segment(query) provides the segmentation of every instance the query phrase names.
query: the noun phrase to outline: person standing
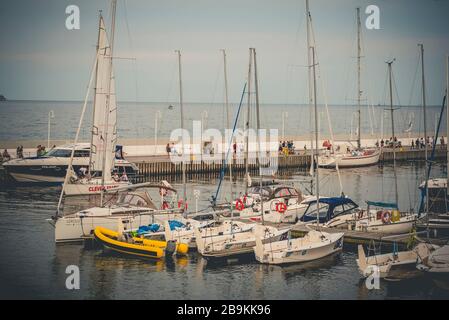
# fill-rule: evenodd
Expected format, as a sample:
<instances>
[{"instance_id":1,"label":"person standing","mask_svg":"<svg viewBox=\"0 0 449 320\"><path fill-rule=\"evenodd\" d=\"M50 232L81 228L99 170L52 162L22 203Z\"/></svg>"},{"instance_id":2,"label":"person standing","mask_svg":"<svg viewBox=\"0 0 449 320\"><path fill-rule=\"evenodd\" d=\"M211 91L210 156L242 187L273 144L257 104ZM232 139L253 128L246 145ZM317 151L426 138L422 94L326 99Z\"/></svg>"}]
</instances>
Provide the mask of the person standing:
<instances>
[{"instance_id":1,"label":"person standing","mask_svg":"<svg viewBox=\"0 0 449 320\"><path fill-rule=\"evenodd\" d=\"M171 148L169 143L167 143L166 148L167 156L170 156Z\"/></svg>"}]
</instances>

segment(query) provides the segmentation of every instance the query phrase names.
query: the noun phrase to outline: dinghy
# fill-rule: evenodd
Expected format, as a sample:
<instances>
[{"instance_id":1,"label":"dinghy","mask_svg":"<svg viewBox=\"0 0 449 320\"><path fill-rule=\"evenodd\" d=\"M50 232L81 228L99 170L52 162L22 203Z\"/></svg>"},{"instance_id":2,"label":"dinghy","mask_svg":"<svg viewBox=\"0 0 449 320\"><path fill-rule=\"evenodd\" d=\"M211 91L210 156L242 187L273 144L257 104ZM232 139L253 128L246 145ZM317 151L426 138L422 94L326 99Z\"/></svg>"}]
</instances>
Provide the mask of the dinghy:
<instances>
[{"instance_id":1,"label":"dinghy","mask_svg":"<svg viewBox=\"0 0 449 320\"><path fill-rule=\"evenodd\" d=\"M167 241L149 240L138 237L127 237L124 233L113 231L109 229L101 227L97 227L94 231L95 239L104 246L116 252L129 255L150 258L161 258L168 255L177 254L186 254L188 251L188 247L186 244L178 243L175 241Z\"/></svg>"},{"instance_id":2,"label":"dinghy","mask_svg":"<svg viewBox=\"0 0 449 320\"><path fill-rule=\"evenodd\" d=\"M365 278L377 273L380 278L397 279L403 279L417 276L416 269L417 264L427 260L429 256L438 249L438 246L424 243L419 243L413 250L405 251L397 251L395 250L391 253L375 255L368 257L366 256L362 245L358 245L358 259L356 259L360 274Z\"/></svg>"}]
</instances>

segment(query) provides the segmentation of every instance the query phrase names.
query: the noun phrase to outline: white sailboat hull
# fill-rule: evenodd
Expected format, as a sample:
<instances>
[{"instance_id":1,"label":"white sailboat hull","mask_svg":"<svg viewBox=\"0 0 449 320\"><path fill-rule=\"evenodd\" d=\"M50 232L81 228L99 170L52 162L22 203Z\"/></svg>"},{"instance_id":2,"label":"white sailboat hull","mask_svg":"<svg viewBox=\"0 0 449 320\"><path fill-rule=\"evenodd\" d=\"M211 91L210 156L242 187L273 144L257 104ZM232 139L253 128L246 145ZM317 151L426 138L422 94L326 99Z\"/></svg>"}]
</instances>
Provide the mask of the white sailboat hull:
<instances>
[{"instance_id":1,"label":"white sailboat hull","mask_svg":"<svg viewBox=\"0 0 449 320\"><path fill-rule=\"evenodd\" d=\"M131 185L132 184L128 182L124 182L106 181L103 186L100 178L95 178L97 179L92 179L88 181L83 182L71 183L67 183L64 188L64 192L66 196L87 195L95 195L99 194L104 190L109 190L120 187Z\"/></svg>"},{"instance_id":2,"label":"white sailboat hull","mask_svg":"<svg viewBox=\"0 0 449 320\"><path fill-rule=\"evenodd\" d=\"M357 156L353 156L349 154L323 155L319 156L318 163L319 167L335 168L338 163L338 168L368 166L376 164L379 162L380 154L381 154L380 150L374 150L374 152L370 154Z\"/></svg>"},{"instance_id":3,"label":"white sailboat hull","mask_svg":"<svg viewBox=\"0 0 449 320\"><path fill-rule=\"evenodd\" d=\"M59 243L70 242L78 242L83 240L83 238L91 236L95 228L100 226L117 232L118 221L121 220L127 229L136 229L141 226L156 223L163 225L164 220L173 219L178 219L183 216L180 214L162 214L152 213L146 210L141 210L140 214L134 214L123 212L119 214L113 214L101 216L87 217L82 217L74 215L58 218L56 222L50 221L54 223L55 231L55 242Z\"/></svg>"},{"instance_id":4,"label":"white sailboat hull","mask_svg":"<svg viewBox=\"0 0 449 320\"><path fill-rule=\"evenodd\" d=\"M303 238L299 238L274 242L268 242L264 244L256 239L257 243L254 249L256 260L265 264L279 264L298 263L316 260L333 254L342 250L344 233L333 233L333 234L315 231L311 231ZM313 233L313 239L308 238L308 235ZM324 239L320 237L324 235Z\"/></svg>"}]
</instances>

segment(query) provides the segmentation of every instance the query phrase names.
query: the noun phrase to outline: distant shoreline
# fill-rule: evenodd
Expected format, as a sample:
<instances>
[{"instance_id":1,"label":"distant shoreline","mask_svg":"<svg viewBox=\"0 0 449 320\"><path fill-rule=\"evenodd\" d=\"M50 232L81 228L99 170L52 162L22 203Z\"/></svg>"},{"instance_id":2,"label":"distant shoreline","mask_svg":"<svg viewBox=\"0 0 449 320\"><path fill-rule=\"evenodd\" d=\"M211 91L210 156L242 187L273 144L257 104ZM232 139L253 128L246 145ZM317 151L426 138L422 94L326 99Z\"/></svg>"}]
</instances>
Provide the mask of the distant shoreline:
<instances>
[{"instance_id":1,"label":"distant shoreline","mask_svg":"<svg viewBox=\"0 0 449 320\"><path fill-rule=\"evenodd\" d=\"M81 105L85 102L81 100L48 100L16 99L8 99L0 102L24 102L26 103L30 102L46 103L44 102L53 103L79 103L81 109ZM167 108L171 104L177 105L180 101L127 101L117 101L118 105L122 104L167 104ZM303 103L277 103L263 102L259 104L262 106L296 106L307 107L310 105ZM223 105L223 102L188 102L188 101L184 104L215 105ZM330 103L329 106L336 107L357 107L357 104L336 104ZM420 105L394 105L394 107L414 108L423 107ZM389 107L389 105L376 104L372 107ZM437 107L441 107L441 105L428 105L426 106L432 108ZM228 102L234 105L240 102ZM318 104L319 107L324 107L324 104ZM362 108L366 108L368 105L362 105ZM93 103L93 101L89 100L88 103Z\"/></svg>"}]
</instances>

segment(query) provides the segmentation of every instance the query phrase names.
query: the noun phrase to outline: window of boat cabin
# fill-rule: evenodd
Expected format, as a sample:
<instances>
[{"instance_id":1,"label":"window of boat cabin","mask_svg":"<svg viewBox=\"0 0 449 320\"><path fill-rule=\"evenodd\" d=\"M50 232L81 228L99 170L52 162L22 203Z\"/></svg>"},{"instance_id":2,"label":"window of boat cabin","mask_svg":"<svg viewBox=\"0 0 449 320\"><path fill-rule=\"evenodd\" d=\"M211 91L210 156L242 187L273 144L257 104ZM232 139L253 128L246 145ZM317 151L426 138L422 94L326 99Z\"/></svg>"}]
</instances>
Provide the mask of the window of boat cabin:
<instances>
[{"instance_id":1,"label":"window of boat cabin","mask_svg":"<svg viewBox=\"0 0 449 320\"><path fill-rule=\"evenodd\" d=\"M274 196L275 198L286 197L294 197L298 196L298 192L293 188L283 188L277 191L276 192Z\"/></svg>"},{"instance_id":2,"label":"window of boat cabin","mask_svg":"<svg viewBox=\"0 0 449 320\"><path fill-rule=\"evenodd\" d=\"M137 195L131 194L120 194L118 199L117 202L117 203L122 205L127 204L125 205L142 206L146 206L148 205L146 201L141 197Z\"/></svg>"},{"instance_id":3,"label":"window of boat cabin","mask_svg":"<svg viewBox=\"0 0 449 320\"><path fill-rule=\"evenodd\" d=\"M311 217L316 217L317 213L317 202L312 202L314 203L310 203L305 213L306 216ZM325 203L320 203L319 216L321 218L323 218L327 216L329 205Z\"/></svg>"},{"instance_id":4,"label":"window of boat cabin","mask_svg":"<svg viewBox=\"0 0 449 320\"><path fill-rule=\"evenodd\" d=\"M341 204L334 207L333 214L334 217L339 215L345 213L345 214L354 209L358 207L353 203L348 202L350 203Z\"/></svg>"},{"instance_id":5,"label":"window of boat cabin","mask_svg":"<svg viewBox=\"0 0 449 320\"><path fill-rule=\"evenodd\" d=\"M45 155L49 156L54 157L66 157L66 158L71 156L71 150L67 149L54 149L50 151Z\"/></svg>"},{"instance_id":6,"label":"window of boat cabin","mask_svg":"<svg viewBox=\"0 0 449 320\"><path fill-rule=\"evenodd\" d=\"M74 153L74 157L89 157L90 155L90 154L89 150L76 150Z\"/></svg>"}]
</instances>

